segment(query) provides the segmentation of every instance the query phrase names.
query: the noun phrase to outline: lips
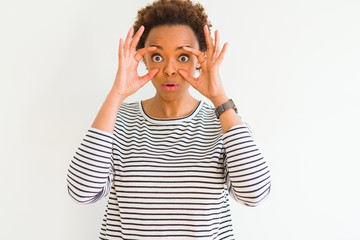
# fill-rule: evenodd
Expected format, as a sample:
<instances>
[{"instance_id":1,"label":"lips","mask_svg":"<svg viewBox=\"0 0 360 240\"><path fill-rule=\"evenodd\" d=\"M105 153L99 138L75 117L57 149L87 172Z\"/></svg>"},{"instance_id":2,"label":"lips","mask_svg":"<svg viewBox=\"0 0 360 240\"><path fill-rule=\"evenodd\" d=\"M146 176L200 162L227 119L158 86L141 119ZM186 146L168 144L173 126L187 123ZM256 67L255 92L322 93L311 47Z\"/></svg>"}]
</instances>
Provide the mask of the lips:
<instances>
[{"instance_id":1,"label":"lips","mask_svg":"<svg viewBox=\"0 0 360 240\"><path fill-rule=\"evenodd\" d=\"M166 81L163 85L164 90L169 91L174 91L176 90L178 86L177 82L173 81Z\"/></svg>"},{"instance_id":2,"label":"lips","mask_svg":"<svg viewBox=\"0 0 360 240\"><path fill-rule=\"evenodd\" d=\"M178 85L177 82L173 81L167 81L162 85L167 86L177 86Z\"/></svg>"}]
</instances>

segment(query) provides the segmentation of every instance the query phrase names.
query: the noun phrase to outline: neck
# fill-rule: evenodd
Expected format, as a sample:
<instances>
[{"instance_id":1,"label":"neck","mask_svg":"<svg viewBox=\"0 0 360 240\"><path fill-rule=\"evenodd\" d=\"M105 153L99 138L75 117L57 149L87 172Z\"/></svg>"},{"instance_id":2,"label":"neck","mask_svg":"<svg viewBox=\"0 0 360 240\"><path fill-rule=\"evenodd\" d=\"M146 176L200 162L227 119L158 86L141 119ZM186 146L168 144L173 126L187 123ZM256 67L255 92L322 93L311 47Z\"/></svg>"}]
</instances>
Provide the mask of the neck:
<instances>
[{"instance_id":1,"label":"neck","mask_svg":"<svg viewBox=\"0 0 360 240\"><path fill-rule=\"evenodd\" d=\"M188 94L181 98L174 100L167 100L162 98L158 95L155 95L154 97L143 102L144 104L144 108L147 114L152 117L157 118L177 118L184 117L190 114L194 110L197 105L199 101L191 96L192 95Z\"/></svg>"}]
</instances>

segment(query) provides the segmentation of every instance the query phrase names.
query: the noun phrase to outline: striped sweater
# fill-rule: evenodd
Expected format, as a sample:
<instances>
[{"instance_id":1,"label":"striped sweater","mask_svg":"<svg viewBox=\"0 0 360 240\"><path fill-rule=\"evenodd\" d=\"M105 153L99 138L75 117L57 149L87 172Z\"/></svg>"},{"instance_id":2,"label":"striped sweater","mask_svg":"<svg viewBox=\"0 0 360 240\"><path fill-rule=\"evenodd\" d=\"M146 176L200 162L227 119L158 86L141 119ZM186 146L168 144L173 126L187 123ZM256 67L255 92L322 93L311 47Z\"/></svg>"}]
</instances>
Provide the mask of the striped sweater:
<instances>
[{"instance_id":1,"label":"striped sweater","mask_svg":"<svg viewBox=\"0 0 360 240\"><path fill-rule=\"evenodd\" d=\"M173 119L158 119L148 116L143 109L142 101L130 103L123 103L118 112L113 134L91 127L88 130L70 164L67 177L69 195L78 203L86 204L95 202L104 197L109 196L100 232L100 239L182 239L225 240L234 239L229 202L229 195L237 202L250 206L256 206L268 196L271 186L269 169L253 138L249 124L236 125L223 134L220 122L214 114L214 108L202 100L193 112L185 117Z\"/></svg>"}]
</instances>

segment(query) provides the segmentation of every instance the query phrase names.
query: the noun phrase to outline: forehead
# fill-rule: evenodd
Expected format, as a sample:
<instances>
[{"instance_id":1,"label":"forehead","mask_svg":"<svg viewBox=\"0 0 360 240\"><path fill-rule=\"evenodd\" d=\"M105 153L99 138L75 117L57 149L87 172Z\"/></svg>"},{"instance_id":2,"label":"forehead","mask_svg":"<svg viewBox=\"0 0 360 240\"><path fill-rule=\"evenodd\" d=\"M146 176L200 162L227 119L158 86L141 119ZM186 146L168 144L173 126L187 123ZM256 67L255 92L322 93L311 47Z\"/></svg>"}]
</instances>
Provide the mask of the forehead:
<instances>
[{"instance_id":1,"label":"forehead","mask_svg":"<svg viewBox=\"0 0 360 240\"><path fill-rule=\"evenodd\" d=\"M159 45L165 48L175 48L184 45L188 45L194 48L199 48L199 44L194 32L189 26L185 25L164 25L162 26L158 26L151 29L145 42L145 46L155 45Z\"/></svg>"}]
</instances>

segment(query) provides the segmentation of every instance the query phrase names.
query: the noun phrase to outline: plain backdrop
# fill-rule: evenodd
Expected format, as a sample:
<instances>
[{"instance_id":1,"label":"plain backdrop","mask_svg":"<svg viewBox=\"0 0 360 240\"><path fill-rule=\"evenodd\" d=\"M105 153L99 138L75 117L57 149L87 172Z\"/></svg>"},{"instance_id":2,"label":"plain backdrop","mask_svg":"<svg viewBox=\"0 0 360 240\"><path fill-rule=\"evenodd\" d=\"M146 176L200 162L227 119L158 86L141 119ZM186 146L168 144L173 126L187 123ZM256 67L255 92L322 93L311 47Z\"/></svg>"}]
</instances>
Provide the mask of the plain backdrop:
<instances>
[{"instance_id":1,"label":"plain backdrop","mask_svg":"<svg viewBox=\"0 0 360 240\"><path fill-rule=\"evenodd\" d=\"M260 206L252 209L231 200L231 208L236 239L256 240L265 239L283 240L360 239L359 225L360 205L359 182L359 141L360 21L360 2L356 0L300 0L208 1L202 0L203 4L213 25L212 33L218 28L222 44L229 41L229 47L221 68L221 76L228 96L234 99L243 118L252 128L255 139L270 167L272 178L272 191L269 198ZM0 0L0 65L1 155L0 239L97 239L107 199L91 205L78 205L67 194L66 175L68 166L83 137L93 121L114 81L118 62L117 55L119 39L125 36L135 19L137 11L150 1L43 0ZM149 98L155 94L150 82L125 101L129 102ZM196 90L190 90L196 97L203 98ZM138 73L145 74L145 68L141 65Z\"/></svg>"}]
</instances>

